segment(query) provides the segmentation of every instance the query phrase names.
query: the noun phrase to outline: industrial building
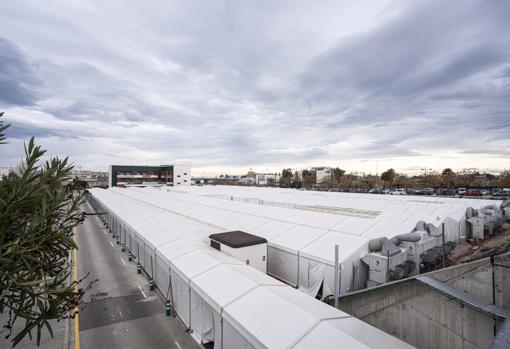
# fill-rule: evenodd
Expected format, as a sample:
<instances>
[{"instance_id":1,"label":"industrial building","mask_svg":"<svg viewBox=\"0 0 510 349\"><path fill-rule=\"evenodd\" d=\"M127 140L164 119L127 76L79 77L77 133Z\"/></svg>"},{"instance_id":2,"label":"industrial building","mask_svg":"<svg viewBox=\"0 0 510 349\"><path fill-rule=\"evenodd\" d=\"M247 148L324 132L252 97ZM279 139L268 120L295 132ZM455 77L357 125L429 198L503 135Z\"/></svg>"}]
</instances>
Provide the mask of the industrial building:
<instances>
[{"instance_id":1,"label":"industrial building","mask_svg":"<svg viewBox=\"0 0 510 349\"><path fill-rule=\"evenodd\" d=\"M490 235L510 215L507 207L501 201L428 197L396 196L301 191L288 189L216 186L178 188L112 188L108 190L92 190L92 199L96 206L108 212L109 222L121 240L167 295L171 292L175 309L186 325L193 329L193 316L190 312L201 304L197 297L208 298L213 290L200 289L194 282L203 273L223 264L227 267L251 264L250 258L266 258L259 270L267 269L267 275L258 271L256 279L259 286L232 304L245 304L239 309L265 310L259 303L255 309L250 308L249 296L255 299L273 299L276 304L288 298L281 295L274 296L274 291L289 284L290 294L304 301L297 301L315 309L316 299L331 300L335 290L335 268L340 272L338 289L344 294L412 276L431 269L439 262L450 246L468 238L482 239ZM233 311L228 300L223 302L208 300L223 321L223 335L231 333L237 346L248 343L247 347L289 347L293 337L277 345L268 337L259 342L258 331L265 332L254 323L253 316L244 315L241 310ZM260 238L267 250L266 254L249 257L243 252L209 247L220 241L209 236L235 231L240 231ZM310 323L321 324L312 328L331 331L334 326L345 336L341 315L321 314ZM203 334L197 339L217 342L219 329L213 330L211 323L198 325ZM273 326L271 320L286 321L292 323L295 319L274 316L267 319L261 316L258 320L264 326ZM335 267L335 244L339 247L338 256L339 264ZM299 338L314 338L306 330ZM359 335L355 340L364 341L366 336ZM335 318L335 325L325 318ZM220 277L211 277L210 283ZM274 305L270 309L279 309Z\"/></svg>"},{"instance_id":2,"label":"industrial building","mask_svg":"<svg viewBox=\"0 0 510 349\"><path fill-rule=\"evenodd\" d=\"M178 165L146 166L132 165L109 165L109 187L124 186L157 185L180 186L186 186L191 185L191 166L180 164Z\"/></svg>"}]
</instances>

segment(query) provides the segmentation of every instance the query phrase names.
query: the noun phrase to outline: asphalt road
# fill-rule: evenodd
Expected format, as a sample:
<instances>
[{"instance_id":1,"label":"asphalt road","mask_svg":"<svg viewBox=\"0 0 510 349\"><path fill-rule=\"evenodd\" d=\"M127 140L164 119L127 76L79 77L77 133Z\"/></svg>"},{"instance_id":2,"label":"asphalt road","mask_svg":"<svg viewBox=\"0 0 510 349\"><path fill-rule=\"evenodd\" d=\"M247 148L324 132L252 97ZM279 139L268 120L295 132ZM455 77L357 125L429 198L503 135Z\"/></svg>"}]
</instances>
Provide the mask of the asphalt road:
<instances>
[{"instance_id":1,"label":"asphalt road","mask_svg":"<svg viewBox=\"0 0 510 349\"><path fill-rule=\"evenodd\" d=\"M80 307L79 318L79 334L82 349L149 348L160 348L197 349L201 347L185 332L185 327L179 319L174 317L166 317L164 303L156 291L149 291L149 285L147 279L142 275L136 273L136 263L128 261L127 253L123 252L104 228L96 216L88 216L84 223L77 227L77 241L79 249L77 255L78 278L80 279L89 274L84 282L98 280L87 294L85 298L85 303ZM86 205L87 212L92 212L91 206Z\"/></svg>"}]
</instances>

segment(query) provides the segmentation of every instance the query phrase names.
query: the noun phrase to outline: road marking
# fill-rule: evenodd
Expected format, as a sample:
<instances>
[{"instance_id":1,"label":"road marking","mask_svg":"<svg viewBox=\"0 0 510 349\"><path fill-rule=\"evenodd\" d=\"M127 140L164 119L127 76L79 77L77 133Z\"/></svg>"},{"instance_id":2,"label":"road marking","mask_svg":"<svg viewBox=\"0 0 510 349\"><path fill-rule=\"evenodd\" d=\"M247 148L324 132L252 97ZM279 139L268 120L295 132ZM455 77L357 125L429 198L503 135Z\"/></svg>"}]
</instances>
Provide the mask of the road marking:
<instances>
[{"instance_id":1,"label":"road marking","mask_svg":"<svg viewBox=\"0 0 510 349\"><path fill-rule=\"evenodd\" d=\"M114 247L114 245L112 241L110 241L111 246Z\"/></svg>"},{"instance_id":2,"label":"road marking","mask_svg":"<svg viewBox=\"0 0 510 349\"><path fill-rule=\"evenodd\" d=\"M75 349L80 349L79 325L79 323L78 306L77 305L74 309L75 316L74 319L74 337ZM73 248L73 277L75 284L74 283L74 288L75 292L78 292L78 288L77 281L78 283L77 262L77 250ZM76 227L74 227L73 230L74 236L73 234L73 239L76 245Z\"/></svg>"},{"instance_id":3,"label":"road marking","mask_svg":"<svg viewBox=\"0 0 510 349\"><path fill-rule=\"evenodd\" d=\"M106 231L104 229L103 231L104 235L107 235Z\"/></svg>"},{"instance_id":4,"label":"road marking","mask_svg":"<svg viewBox=\"0 0 510 349\"><path fill-rule=\"evenodd\" d=\"M176 341L174 341L174 342L179 349L183 349L182 348L178 342Z\"/></svg>"},{"instance_id":5,"label":"road marking","mask_svg":"<svg viewBox=\"0 0 510 349\"><path fill-rule=\"evenodd\" d=\"M138 287L140 291L144 297L145 298L147 298L147 296L139 284Z\"/></svg>"},{"instance_id":6,"label":"road marking","mask_svg":"<svg viewBox=\"0 0 510 349\"><path fill-rule=\"evenodd\" d=\"M124 261L122 257L120 257L120 259L124 266L126 266L127 265L125 261Z\"/></svg>"}]
</instances>

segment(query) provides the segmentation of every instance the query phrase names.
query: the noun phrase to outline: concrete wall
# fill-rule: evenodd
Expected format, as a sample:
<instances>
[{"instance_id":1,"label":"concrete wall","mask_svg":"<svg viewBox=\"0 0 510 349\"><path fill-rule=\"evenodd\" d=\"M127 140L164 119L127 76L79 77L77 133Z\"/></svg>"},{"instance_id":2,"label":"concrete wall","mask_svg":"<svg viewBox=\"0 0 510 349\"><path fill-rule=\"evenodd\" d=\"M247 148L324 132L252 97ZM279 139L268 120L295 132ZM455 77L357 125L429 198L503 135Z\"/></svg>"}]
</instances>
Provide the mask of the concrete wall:
<instances>
[{"instance_id":1,"label":"concrete wall","mask_svg":"<svg viewBox=\"0 0 510 349\"><path fill-rule=\"evenodd\" d=\"M340 298L340 308L370 324L419 348L463 348L476 349L489 348L497 331L503 322L462 304L456 299L451 299L429 287L410 279L409 282L388 284L385 286L358 292ZM483 299L491 303L493 298L492 287L492 274L493 268L488 258L433 272L426 275L464 292ZM510 256L500 256L495 258L494 277L495 283L496 305L506 307L510 306L510 269L498 265L510 265Z\"/></svg>"}]
</instances>

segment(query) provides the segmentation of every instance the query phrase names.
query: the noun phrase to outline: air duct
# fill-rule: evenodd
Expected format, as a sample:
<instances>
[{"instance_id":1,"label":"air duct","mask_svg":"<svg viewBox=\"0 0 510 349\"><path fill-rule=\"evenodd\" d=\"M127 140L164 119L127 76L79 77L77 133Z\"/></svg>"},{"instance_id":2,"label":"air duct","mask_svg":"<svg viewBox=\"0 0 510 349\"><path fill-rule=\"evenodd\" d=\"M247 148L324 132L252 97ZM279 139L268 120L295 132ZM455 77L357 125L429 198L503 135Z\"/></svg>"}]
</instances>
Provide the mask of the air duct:
<instances>
[{"instance_id":1,"label":"air duct","mask_svg":"<svg viewBox=\"0 0 510 349\"><path fill-rule=\"evenodd\" d=\"M426 230L428 231L429 235L435 237L440 236L442 235L442 231L431 223L429 223L428 225L427 223L427 228Z\"/></svg>"},{"instance_id":2,"label":"air duct","mask_svg":"<svg viewBox=\"0 0 510 349\"><path fill-rule=\"evenodd\" d=\"M407 234L402 234L394 236L393 238L389 239L385 237L373 239L369 242L369 252L376 252L381 251L384 249L387 254L389 250L391 255L391 252L398 251L397 245L404 241L411 242L416 242L421 239L421 235L413 233L405 233Z\"/></svg>"},{"instance_id":3,"label":"air duct","mask_svg":"<svg viewBox=\"0 0 510 349\"><path fill-rule=\"evenodd\" d=\"M400 244L400 243L405 241L408 242L416 242L420 241L421 237L422 236L413 232L411 233L409 233L397 235L390 239L396 245Z\"/></svg>"},{"instance_id":4,"label":"air duct","mask_svg":"<svg viewBox=\"0 0 510 349\"><path fill-rule=\"evenodd\" d=\"M415 228L415 231L425 231L426 229L426 223L423 221L418 221Z\"/></svg>"}]
</instances>

